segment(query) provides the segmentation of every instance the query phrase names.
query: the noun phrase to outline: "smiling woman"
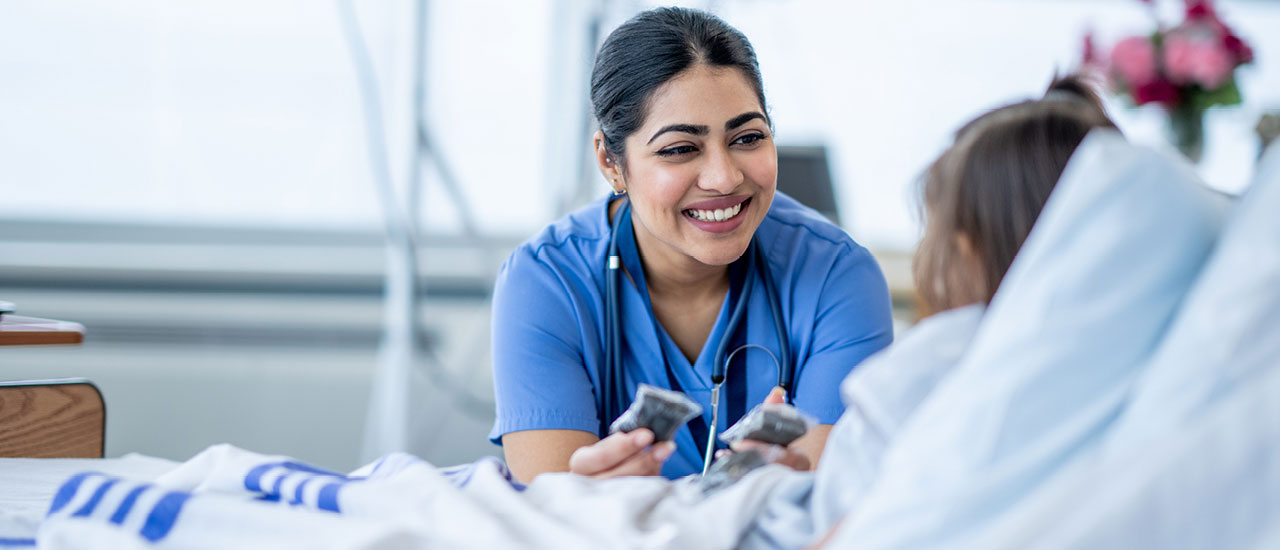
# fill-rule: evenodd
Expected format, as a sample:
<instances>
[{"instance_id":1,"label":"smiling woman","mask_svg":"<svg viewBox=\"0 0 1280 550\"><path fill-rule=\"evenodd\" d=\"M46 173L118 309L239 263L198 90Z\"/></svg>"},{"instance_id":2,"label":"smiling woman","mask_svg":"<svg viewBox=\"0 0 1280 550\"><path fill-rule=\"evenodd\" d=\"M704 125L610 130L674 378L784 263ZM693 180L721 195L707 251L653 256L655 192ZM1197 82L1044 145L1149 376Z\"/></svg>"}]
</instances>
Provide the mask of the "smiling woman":
<instances>
[{"instance_id":1,"label":"smiling woman","mask_svg":"<svg viewBox=\"0 0 1280 550\"><path fill-rule=\"evenodd\" d=\"M700 471L708 437L738 420L752 404L786 399L823 423L792 445L784 461L796 467L816 463L831 424L843 411L837 383L864 358L887 345L892 338L889 299L883 276L869 253L814 211L776 192L777 156L755 53L744 35L708 13L678 8L663 8L642 13L612 32L598 53L592 77L592 104L601 129L592 137L598 166L615 191L546 228L511 254L499 277L494 298L494 362L497 420L489 437L504 448L511 471L526 481L543 472L568 471L594 476L649 475L681 476ZM703 405L704 413L679 430L672 441L656 443L648 429L609 435L606 429L641 383L679 391ZM710 405L712 385L723 382L727 414L715 416ZM737 354L738 363L724 370L726 350L763 348L769 353Z\"/></svg>"},{"instance_id":2,"label":"smiling woman","mask_svg":"<svg viewBox=\"0 0 1280 550\"><path fill-rule=\"evenodd\" d=\"M697 64L654 90L646 122L624 141L631 155L613 153L603 146L603 132L598 133L598 155L604 175L611 180L617 193L626 192L638 214L636 240L646 262L658 261L671 265L672 272L699 279L694 282L713 283L717 278L705 279L705 274L714 272L740 257L769 209L776 186L777 156L763 107L742 70Z\"/></svg>"}]
</instances>

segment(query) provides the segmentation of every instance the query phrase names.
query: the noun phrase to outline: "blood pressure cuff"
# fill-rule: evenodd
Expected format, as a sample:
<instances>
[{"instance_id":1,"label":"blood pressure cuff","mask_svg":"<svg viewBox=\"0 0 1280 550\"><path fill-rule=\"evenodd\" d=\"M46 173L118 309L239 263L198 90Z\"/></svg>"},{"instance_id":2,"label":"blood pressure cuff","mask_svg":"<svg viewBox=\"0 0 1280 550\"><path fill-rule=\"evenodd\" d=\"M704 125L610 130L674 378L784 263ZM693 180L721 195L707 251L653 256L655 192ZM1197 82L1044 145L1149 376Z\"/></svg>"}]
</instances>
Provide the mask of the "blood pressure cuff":
<instances>
[{"instance_id":1,"label":"blood pressure cuff","mask_svg":"<svg viewBox=\"0 0 1280 550\"><path fill-rule=\"evenodd\" d=\"M803 435L819 421L803 413L791 405L776 403L758 405L721 435L720 439L731 446L740 440L754 440L782 446L786 446Z\"/></svg>"},{"instance_id":2,"label":"blood pressure cuff","mask_svg":"<svg viewBox=\"0 0 1280 550\"><path fill-rule=\"evenodd\" d=\"M759 446L742 451L730 453L716 461L698 483L700 489L705 493L731 485L744 477L753 470L775 462L787 454L784 448L777 446Z\"/></svg>"},{"instance_id":3,"label":"blood pressure cuff","mask_svg":"<svg viewBox=\"0 0 1280 550\"><path fill-rule=\"evenodd\" d=\"M640 384L635 399L629 408L611 424L609 432L628 432L641 428L649 428L654 434L656 442L671 440L678 429L687 422L702 412L702 407L682 393L670 390L666 390L645 384Z\"/></svg>"}]
</instances>

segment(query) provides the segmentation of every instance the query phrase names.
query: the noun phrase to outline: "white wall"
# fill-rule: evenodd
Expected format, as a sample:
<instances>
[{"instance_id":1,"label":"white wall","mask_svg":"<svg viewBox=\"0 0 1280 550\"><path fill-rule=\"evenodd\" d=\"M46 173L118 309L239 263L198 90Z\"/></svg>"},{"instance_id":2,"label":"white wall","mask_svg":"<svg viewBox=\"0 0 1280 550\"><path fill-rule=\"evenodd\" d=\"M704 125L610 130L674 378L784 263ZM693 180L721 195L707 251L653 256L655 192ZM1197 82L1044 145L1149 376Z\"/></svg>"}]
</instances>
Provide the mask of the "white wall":
<instances>
[{"instance_id":1,"label":"white wall","mask_svg":"<svg viewBox=\"0 0 1280 550\"><path fill-rule=\"evenodd\" d=\"M1070 71L1079 61L1084 30L1094 27L1100 47L1119 37L1148 32L1154 28L1140 2L970 0L966 1L900 0L892 2L723 2L726 17L751 38L758 49L780 141L824 141L834 148L833 160L848 228L855 238L875 248L910 249L917 237L914 180L950 139L950 133L983 110L1041 94L1055 71ZM1234 192L1246 184L1258 149L1251 129L1264 109L1280 111L1280 35L1280 4L1258 2L1224 2L1221 9L1230 24L1256 47L1258 62L1240 73L1245 106L1210 112L1203 174L1212 185ZM1155 106L1132 110L1113 100L1110 107L1119 125L1132 139L1164 146L1163 114ZM1182 3L1165 1L1165 7L1178 8Z\"/></svg>"},{"instance_id":2,"label":"white wall","mask_svg":"<svg viewBox=\"0 0 1280 550\"><path fill-rule=\"evenodd\" d=\"M140 0L108 2L23 0L6 3L0 29L0 216L214 222L249 225L374 226L379 216L370 181L356 84L333 2L213 0L180 3ZM890 2L745 0L710 4L755 41L781 143L827 143L832 147L841 203L853 236L876 248L908 249L916 239L912 181L960 123L987 107L1038 93L1054 71L1073 67L1083 31L1092 24L1104 44L1119 35L1151 28L1140 2L1109 1L909 0ZM585 143L577 122L584 104L579 25L595 4L586 0L432 2L426 112L442 153L456 172L483 229L526 235L554 217L575 177L574 162ZM1204 173L1213 184L1232 191L1243 185L1256 150L1250 127L1264 109L1280 109L1280 64L1270 61L1280 43L1280 5L1263 2L1225 2L1224 14L1258 50L1258 62L1241 74L1246 106L1211 113ZM408 169L410 2L355 2L379 72L395 174L401 180ZM1162 141L1161 115L1154 107L1130 110L1115 106L1121 125L1135 140ZM430 229L455 231L456 211L433 181L429 162L425 217ZM645 6L646 2L612 4L605 30Z\"/></svg>"}]
</instances>

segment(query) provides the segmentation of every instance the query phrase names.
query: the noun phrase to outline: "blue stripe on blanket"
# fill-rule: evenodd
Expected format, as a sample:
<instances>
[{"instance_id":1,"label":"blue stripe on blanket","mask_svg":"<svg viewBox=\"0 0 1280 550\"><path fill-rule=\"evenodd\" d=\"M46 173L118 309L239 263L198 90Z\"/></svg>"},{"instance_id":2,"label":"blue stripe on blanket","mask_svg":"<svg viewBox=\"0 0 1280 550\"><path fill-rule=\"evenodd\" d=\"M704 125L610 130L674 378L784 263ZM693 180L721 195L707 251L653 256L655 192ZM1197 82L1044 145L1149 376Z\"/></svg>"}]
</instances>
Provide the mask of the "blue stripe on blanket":
<instances>
[{"instance_id":1,"label":"blue stripe on blanket","mask_svg":"<svg viewBox=\"0 0 1280 550\"><path fill-rule=\"evenodd\" d=\"M493 457L483 457L473 462L438 469L439 473L458 488L465 488L471 481L476 471L485 464L491 465L515 491L524 491L526 486L515 479L513 475L503 462Z\"/></svg>"},{"instance_id":2,"label":"blue stripe on blanket","mask_svg":"<svg viewBox=\"0 0 1280 550\"><path fill-rule=\"evenodd\" d=\"M158 541L167 536L176 521L183 506L190 497L191 493L173 491L164 495L152 509L139 533L142 537L153 543Z\"/></svg>"},{"instance_id":3,"label":"blue stripe on blanket","mask_svg":"<svg viewBox=\"0 0 1280 550\"><path fill-rule=\"evenodd\" d=\"M304 504L303 496L305 488L309 483L318 478L314 477L310 477L300 482L295 488L294 492L294 496L288 503L292 505L300 505Z\"/></svg>"},{"instance_id":4,"label":"blue stripe on blanket","mask_svg":"<svg viewBox=\"0 0 1280 550\"><path fill-rule=\"evenodd\" d=\"M70 477L57 491L50 507L49 517L61 511L82 491L88 492L91 486L84 483L91 477L100 477L104 478L100 484L95 487L86 502L77 510L66 517L72 518L84 518L89 521L91 517L111 488L118 484L126 487L132 486L108 519L109 523L119 526L124 524L142 494L155 487L145 483L135 483L93 472L83 472ZM182 509L191 496L191 492L169 491L160 498L150 510L139 532L140 536L153 543L165 538L172 529ZM10 539L0 539L2 543ZM24 539L11 539L20 541Z\"/></svg>"},{"instance_id":5,"label":"blue stripe on blanket","mask_svg":"<svg viewBox=\"0 0 1280 550\"><path fill-rule=\"evenodd\" d=\"M251 469L246 475L244 485L247 490L255 492L263 492L261 484L263 478L267 473L276 468L282 468L289 470L303 472L320 475L336 477L346 479L341 474L294 461L279 461L261 464Z\"/></svg>"},{"instance_id":6,"label":"blue stripe on blanket","mask_svg":"<svg viewBox=\"0 0 1280 550\"><path fill-rule=\"evenodd\" d=\"M379 471L388 461L393 455L388 454L381 457L375 462L373 467L367 476L360 476L363 478L371 478L376 477Z\"/></svg>"},{"instance_id":7,"label":"blue stripe on blanket","mask_svg":"<svg viewBox=\"0 0 1280 550\"><path fill-rule=\"evenodd\" d=\"M112 523L118 525L122 524L135 504L139 496L144 492L152 487L150 484L144 484L136 487L127 494L109 520Z\"/></svg>"},{"instance_id":8,"label":"blue stripe on blanket","mask_svg":"<svg viewBox=\"0 0 1280 550\"><path fill-rule=\"evenodd\" d=\"M288 476L288 474L281 474L276 480L274 484L268 494L273 495L277 501L281 497L282 491L283 483Z\"/></svg>"},{"instance_id":9,"label":"blue stripe on blanket","mask_svg":"<svg viewBox=\"0 0 1280 550\"><path fill-rule=\"evenodd\" d=\"M304 491L307 484L314 480L321 479L331 481L317 493L317 500L314 506L319 509L339 513L338 493L342 486L353 479L340 474L294 461L278 461L260 464L252 468L245 476L244 487L249 491L259 493L257 501L278 502L283 501L295 506L305 506ZM285 496L284 482L287 478L300 479L302 480L294 487L292 499ZM268 490L263 487L264 478L277 469L285 470L274 481Z\"/></svg>"},{"instance_id":10,"label":"blue stripe on blanket","mask_svg":"<svg viewBox=\"0 0 1280 550\"><path fill-rule=\"evenodd\" d=\"M33 548L36 546L36 542L34 538L0 538L0 548Z\"/></svg>"},{"instance_id":11,"label":"blue stripe on blanket","mask_svg":"<svg viewBox=\"0 0 1280 550\"><path fill-rule=\"evenodd\" d=\"M100 502L107 491L119 481L118 479L107 479L97 488L86 503L78 510L71 515L74 517L89 517Z\"/></svg>"},{"instance_id":12,"label":"blue stripe on blanket","mask_svg":"<svg viewBox=\"0 0 1280 550\"><path fill-rule=\"evenodd\" d=\"M322 488L319 493L317 507L323 510L327 510L336 513L340 513L337 499L339 490L343 487L343 483L332 483Z\"/></svg>"},{"instance_id":13,"label":"blue stripe on blanket","mask_svg":"<svg viewBox=\"0 0 1280 550\"><path fill-rule=\"evenodd\" d=\"M96 472L83 472L74 475L59 488L51 504L50 511L46 514L50 515L57 512L67 505L77 492L80 486L88 477L102 475Z\"/></svg>"}]
</instances>

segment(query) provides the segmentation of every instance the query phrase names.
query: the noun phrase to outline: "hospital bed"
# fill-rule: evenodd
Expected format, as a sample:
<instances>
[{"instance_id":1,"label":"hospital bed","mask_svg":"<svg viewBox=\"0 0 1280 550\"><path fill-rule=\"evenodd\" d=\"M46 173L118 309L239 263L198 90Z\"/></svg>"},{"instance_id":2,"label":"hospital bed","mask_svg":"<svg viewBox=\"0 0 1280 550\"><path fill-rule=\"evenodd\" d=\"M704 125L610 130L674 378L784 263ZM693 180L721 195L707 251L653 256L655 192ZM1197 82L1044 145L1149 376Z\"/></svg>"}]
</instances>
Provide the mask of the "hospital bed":
<instances>
[{"instance_id":1,"label":"hospital bed","mask_svg":"<svg viewBox=\"0 0 1280 550\"><path fill-rule=\"evenodd\" d=\"M1061 184L1027 245L986 317L969 354L908 420L886 454L879 477L858 509L834 534L834 547L1090 548L1131 547L1275 547L1280 535L1280 464L1274 449L1280 430L1280 409L1273 397L1280 388L1280 292L1280 224L1273 214L1280 201L1280 148L1270 151L1270 176L1234 209L1220 241L1217 216L1200 201L1204 194L1170 184L1188 173L1117 139L1091 137L1081 149L1097 166L1117 168L1113 185L1086 171ZM792 498L798 506L772 518L783 529L804 529L805 474L767 465L717 495L701 496L682 483L643 477L600 482L569 475L544 475L527 488L514 487L497 461L482 461L461 470L441 470L408 455L391 455L349 475L328 472L289 460L217 445L182 465L136 457L95 462L0 460L0 533L23 545L39 527L51 531L50 548L385 547L729 548L737 546L773 498ZM147 505L133 506L127 494L149 493ZM167 487L157 491L146 481L163 477ZM104 473L72 476L86 466ZM1098 288L1101 275L1116 278Z\"/></svg>"}]
</instances>

